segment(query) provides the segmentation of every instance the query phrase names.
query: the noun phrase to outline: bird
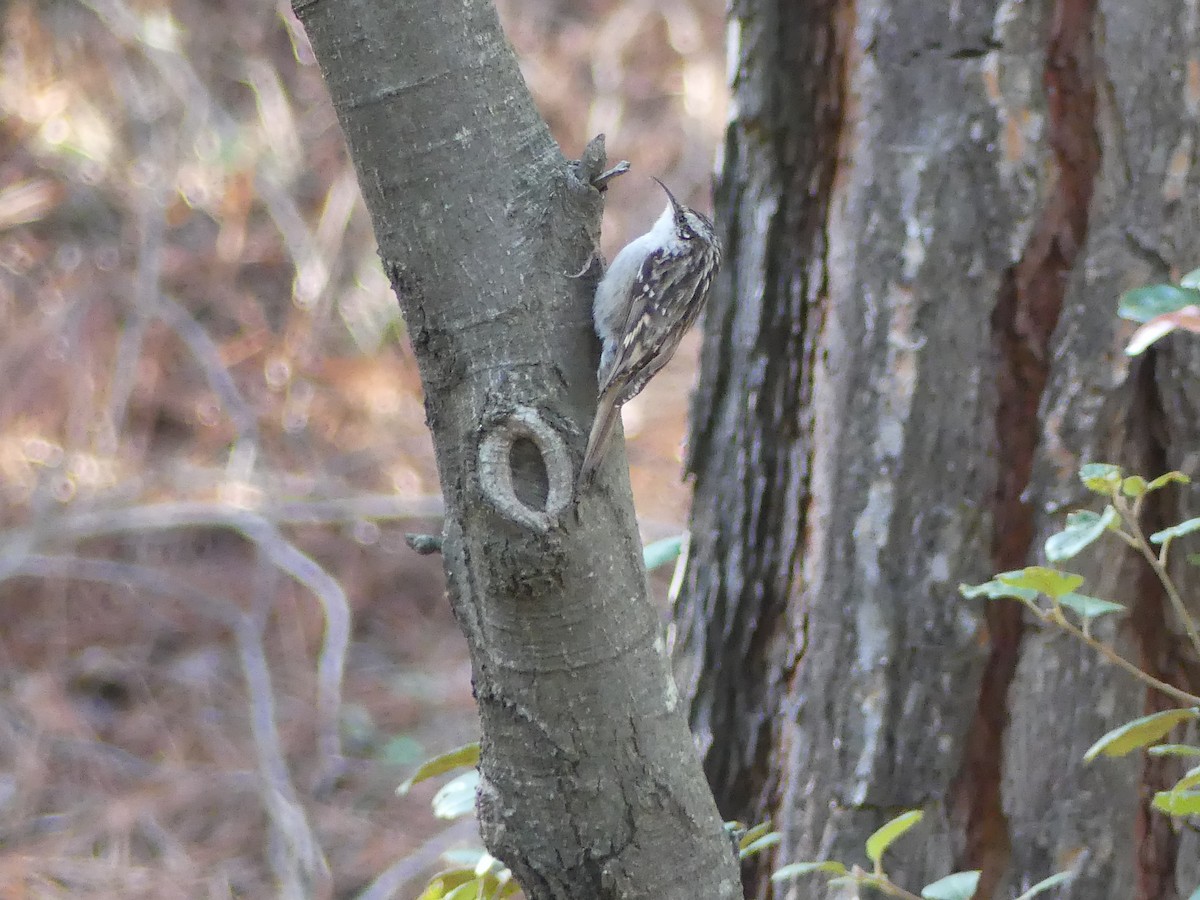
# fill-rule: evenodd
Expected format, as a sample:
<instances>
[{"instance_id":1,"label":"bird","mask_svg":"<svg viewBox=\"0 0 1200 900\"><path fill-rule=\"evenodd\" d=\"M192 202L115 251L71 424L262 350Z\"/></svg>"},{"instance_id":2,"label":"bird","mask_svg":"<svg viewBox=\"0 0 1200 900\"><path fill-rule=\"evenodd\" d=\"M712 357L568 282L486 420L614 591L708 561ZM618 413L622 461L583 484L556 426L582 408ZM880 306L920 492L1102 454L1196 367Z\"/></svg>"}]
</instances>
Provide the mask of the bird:
<instances>
[{"instance_id":1,"label":"bird","mask_svg":"<svg viewBox=\"0 0 1200 900\"><path fill-rule=\"evenodd\" d=\"M673 356L683 336L700 313L721 263L722 247L710 219L679 202L662 181L654 179L668 196L666 206L649 231L624 246L604 273L597 287L593 305L594 328L602 344L598 375L597 410L590 431L578 482L579 487L587 487L601 463L622 405L638 394Z\"/></svg>"}]
</instances>

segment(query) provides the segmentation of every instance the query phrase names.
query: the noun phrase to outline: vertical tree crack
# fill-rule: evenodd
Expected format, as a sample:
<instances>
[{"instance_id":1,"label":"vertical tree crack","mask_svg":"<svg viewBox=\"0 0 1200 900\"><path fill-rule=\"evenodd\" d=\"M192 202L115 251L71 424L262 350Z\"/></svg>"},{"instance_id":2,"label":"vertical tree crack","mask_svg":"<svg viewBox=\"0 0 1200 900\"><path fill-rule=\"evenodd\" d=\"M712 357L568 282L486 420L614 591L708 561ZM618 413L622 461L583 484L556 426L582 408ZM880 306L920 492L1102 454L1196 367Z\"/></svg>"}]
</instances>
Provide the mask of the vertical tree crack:
<instances>
[{"instance_id":1,"label":"vertical tree crack","mask_svg":"<svg viewBox=\"0 0 1200 900\"><path fill-rule=\"evenodd\" d=\"M1062 309L1070 273L1087 236L1089 209L1101 156L1096 120L1096 87L1094 53L1095 0L1056 0L1052 14L1043 81L1054 181L1021 256L1002 281L992 316L992 333L997 365L996 443L998 470L992 505L994 525L991 558L993 570L1002 571L1025 566L1035 533L1035 512L1023 496L1029 484L1041 432L1038 409L1050 375L1051 343ZM966 857L970 867L984 870L976 897L992 897L1002 877L1010 854L1009 826L1001 804L1002 740L1007 721L1007 692L1015 674L1023 628L1019 604L994 603L985 608L990 647L957 790L957 802L967 821Z\"/></svg>"},{"instance_id":2,"label":"vertical tree crack","mask_svg":"<svg viewBox=\"0 0 1200 900\"><path fill-rule=\"evenodd\" d=\"M1176 760L1145 755L1142 762L1139 801L1134 827L1137 867L1137 900L1174 896L1179 840L1170 819L1151 810L1150 803L1155 792L1169 789L1182 773ZM1148 565L1139 570L1130 616L1132 635L1138 649L1138 666L1155 677L1188 690L1196 690L1187 670L1187 661L1179 654L1179 645L1168 624L1171 618L1162 584ZM1129 431L1137 445L1139 471L1156 475L1168 470L1167 440L1163 432L1163 405L1156 378L1156 351L1150 350L1138 365ZM1168 492L1157 492L1148 497L1143 512L1142 528L1147 534L1169 526L1172 518L1167 507ZM1156 691L1146 691L1146 714L1171 708L1175 704Z\"/></svg>"}]
</instances>

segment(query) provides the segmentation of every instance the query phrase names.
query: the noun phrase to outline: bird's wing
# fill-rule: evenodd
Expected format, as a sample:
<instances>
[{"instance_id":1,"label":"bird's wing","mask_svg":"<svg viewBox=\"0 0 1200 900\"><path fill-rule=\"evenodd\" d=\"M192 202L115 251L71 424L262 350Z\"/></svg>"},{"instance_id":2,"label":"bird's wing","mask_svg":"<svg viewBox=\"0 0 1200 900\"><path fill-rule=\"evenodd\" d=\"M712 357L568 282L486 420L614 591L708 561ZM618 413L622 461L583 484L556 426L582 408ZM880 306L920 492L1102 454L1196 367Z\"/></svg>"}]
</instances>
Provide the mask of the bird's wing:
<instances>
[{"instance_id":1,"label":"bird's wing","mask_svg":"<svg viewBox=\"0 0 1200 900\"><path fill-rule=\"evenodd\" d=\"M622 404L640 392L648 380L667 363L677 348L682 336L699 312L699 300L707 290L711 277L680 261L679 256L689 250L673 251L659 247L647 255L633 282L621 342L609 367L602 377L601 391L614 387Z\"/></svg>"}]
</instances>

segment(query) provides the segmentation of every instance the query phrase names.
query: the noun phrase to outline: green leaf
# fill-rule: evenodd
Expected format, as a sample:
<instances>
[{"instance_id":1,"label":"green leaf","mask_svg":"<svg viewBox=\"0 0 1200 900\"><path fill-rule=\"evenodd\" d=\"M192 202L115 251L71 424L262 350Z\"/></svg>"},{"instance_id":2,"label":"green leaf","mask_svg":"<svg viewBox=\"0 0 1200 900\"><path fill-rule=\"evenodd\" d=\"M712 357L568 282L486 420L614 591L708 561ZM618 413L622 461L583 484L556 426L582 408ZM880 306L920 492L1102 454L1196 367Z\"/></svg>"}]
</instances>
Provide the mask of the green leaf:
<instances>
[{"instance_id":1,"label":"green leaf","mask_svg":"<svg viewBox=\"0 0 1200 900\"><path fill-rule=\"evenodd\" d=\"M1110 496L1119 488L1123 475L1123 471L1119 466L1102 463L1090 463L1082 466L1079 472L1080 479L1089 490L1103 495Z\"/></svg>"},{"instance_id":2,"label":"green leaf","mask_svg":"<svg viewBox=\"0 0 1200 900\"><path fill-rule=\"evenodd\" d=\"M1095 742L1084 755L1085 762L1090 762L1101 754L1111 757L1123 756L1134 750L1148 745L1162 738L1177 725L1200 717L1200 710L1192 708L1168 710L1136 719L1110 731Z\"/></svg>"},{"instance_id":3,"label":"green leaf","mask_svg":"<svg viewBox=\"0 0 1200 900\"><path fill-rule=\"evenodd\" d=\"M1157 316L1176 311L1188 306L1200 303L1200 291L1193 288L1164 284L1156 284L1127 291L1121 295L1118 308L1118 317L1141 323L1146 323Z\"/></svg>"},{"instance_id":4,"label":"green leaf","mask_svg":"<svg viewBox=\"0 0 1200 900\"><path fill-rule=\"evenodd\" d=\"M1147 491L1154 491L1160 489L1170 483L1176 483L1187 484L1191 483L1190 477L1183 473L1178 471L1170 471L1150 481L1147 487Z\"/></svg>"},{"instance_id":5,"label":"green leaf","mask_svg":"<svg viewBox=\"0 0 1200 900\"><path fill-rule=\"evenodd\" d=\"M1068 871L1060 872L1045 879L1035 885L1016 899L1018 900L1028 900L1033 897L1070 880L1077 874L1073 869Z\"/></svg>"},{"instance_id":6,"label":"green leaf","mask_svg":"<svg viewBox=\"0 0 1200 900\"><path fill-rule=\"evenodd\" d=\"M472 881L457 888L446 896L446 900L485 900L490 893L489 886L487 878L474 878ZM495 879L490 879L494 886Z\"/></svg>"},{"instance_id":7,"label":"green leaf","mask_svg":"<svg viewBox=\"0 0 1200 900\"><path fill-rule=\"evenodd\" d=\"M981 870L975 870L951 874L928 885L921 892L921 897L927 900L971 900L976 890L981 874Z\"/></svg>"},{"instance_id":8,"label":"green leaf","mask_svg":"<svg viewBox=\"0 0 1200 900\"><path fill-rule=\"evenodd\" d=\"M743 849L770 832L770 822L762 822L745 831L741 837L738 844L739 849ZM726 823L726 825L733 824L736 828L736 823Z\"/></svg>"},{"instance_id":9,"label":"green leaf","mask_svg":"<svg viewBox=\"0 0 1200 900\"><path fill-rule=\"evenodd\" d=\"M476 792L479 782L479 773L475 769L461 775L446 783L434 796L431 803L434 814L441 819L453 819L474 812Z\"/></svg>"},{"instance_id":10,"label":"green leaf","mask_svg":"<svg viewBox=\"0 0 1200 900\"><path fill-rule=\"evenodd\" d=\"M1194 566L1200 566L1200 553L1194 553L1188 555L1186 559L1188 563Z\"/></svg>"},{"instance_id":11,"label":"green leaf","mask_svg":"<svg viewBox=\"0 0 1200 900\"><path fill-rule=\"evenodd\" d=\"M1177 314L1168 314L1140 326L1133 334L1124 350L1127 356L1134 357L1142 354L1151 346L1159 340L1176 331L1179 325L1171 319L1173 315L1182 315L1182 312Z\"/></svg>"},{"instance_id":12,"label":"green leaf","mask_svg":"<svg viewBox=\"0 0 1200 900\"><path fill-rule=\"evenodd\" d=\"M779 844L782 838L782 834L778 832L770 832L742 847L739 851L739 859L746 859L757 854L770 847Z\"/></svg>"},{"instance_id":13,"label":"green leaf","mask_svg":"<svg viewBox=\"0 0 1200 900\"><path fill-rule=\"evenodd\" d=\"M428 779L454 770L458 768L477 766L480 756L480 742L474 742L455 749L425 762L418 769L411 777L397 788L397 794L403 795L409 792L415 784Z\"/></svg>"},{"instance_id":14,"label":"green leaf","mask_svg":"<svg viewBox=\"0 0 1200 900\"><path fill-rule=\"evenodd\" d=\"M1196 517L1185 521L1171 527L1155 533L1151 535L1150 541L1156 544L1161 544L1167 540L1177 538L1193 532L1200 531L1200 517Z\"/></svg>"},{"instance_id":15,"label":"green leaf","mask_svg":"<svg viewBox=\"0 0 1200 900\"><path fill-rule=\"evenodd\" d=\"M651 571L660 567L676 561L682 551L685 535L679 535L658 540L647 545L643 549L643 559L646 570Z\"/></svg>"},{"instance_id":16,"label":"green leaf","mask_svg":"<svg viewBox=\"0 0 1200 900\"><path fill-rule=\"evenodd\" d=\"M1176 793L1188 791L1193 791L1200 787L1200 766L1192 769L1171 788L1171 791Z\"/></svg>"},{"instance_id":17,"label":"green leaf","mask_svg":"<svg viewBox=\"0 0 1200 900\"><path fill-rule=\"evenodd\" d=\"M988 599L994 599L1009 598L1031 603L1037 599L1038 592L1034 590L1012 586L994 579L982 584L973 586L964 584L959 584L959 591L966 599L974 599L982 596Z\"/></svg>"},{"instance_id":18,"label":"green leaf","mask_svg":"<svg viewBox=\"0 0 1200 900\"><path fill-rule=\"evenodd\" d=\"M1072 558L1097 539L1111 526L1119 522L1119 515L1113 506L1108 505L1102 514L1087 510L1069 512L1064 530L1048 538L1043 547L1047 558L1050 562L1058 562Z\"/></svg>"},{"instance_id":19,"label":"green leaf","mask_svg":"<svg viewBox=\"0 0 1200 900\"><path fill-rule=\"evenodd\" d=\"M913 810L904 813L894 818L885 824L871 835L866 842L866 854L873 863L879 863L885 850L897 839L923 819L924 813L920 810Z\"/></svg>"},{"instance_id":20,"label":"green leaf","mask_svg":"<svg viewBox=\"0 0 1200 900\"><path fill-rule=\"evenodd\" d=\"M1180 757L1189 757L1200 756L1200 747L1181 744L1164 744L1148 748L1148 754L1155 756Z\"/></svg>"},{"instance_id":21,"label":"green leaf","mask_svg":"<svg viewBox=\"0 0 1200 900\"><path fill-rule=\"evenodd\" d=\"M1082 594L1072 592L1064 595L1059 600L1060 604L1076 613L1082 619L1087 620L1114 613L1125 611L1125 607L1120 604Z\"/></svg>"},{"instance_id":22,"label":"green leaf","mask_svg":"<svg viewBox=\"0 0 1200 900\"><path fill-rule=\"evenodd\" d=\"M1147 491L1148 485L1146 479L1138 475L1135 475L1124 478L1121 484L1121 491L1125 496L1132 497L1138 497L1144 495Z\"/></svg>"},{"instance_id":23,"label":"green leaf","mask_svg":"<svg viewBox=\"0 0 1200 900\"><path fill-rule=\"evenodd\" d=\"M1181 278L1179 283L1181 287L1188 288L1200 288L1200 269L1194 269L1186 274Z\"/></svg>"},{"instance_id":24,"label":"green leaf","mask_svg":"<svg viewBox=\"0 0 1200 900\"><path fill-rule=\"evenodd\" d=\"M1156 793L1152 801L1152 805L1155 809L1173 816L1187 816L1200 814L1200 791L1191 791L1183 792L1166 791Z\"/></svg>"},{"instance_id":25,"label":"green leaf","mask_svg":"<svg viewBox=\"0 0 1200 900\"><path fill-rule=\"evenodd\" d=\"M1033 590L1056 599L1073 591L1085 582L1083 576L1040 566L1031 566L1022 570L1000 573L996 578L1007 585Z\"/></svg>"},{"instance_id":26,"label":"green leaf","mask_svg":"<svg viewBox=\"0 0 1200 900\"><path fill-rule=\"evenodd\" d=\"M778 883L801 875L813 873L825 873L840 876L845 875L848 871L842 863L835 861L825 861L823 862L803 862L786 865L775 871L771 876L771 881Z\"/></svg>"},{"instance_id":27,"label":"green leaf","mask_svg":"<svg viewBox=\"0 0 1200 900\"><path fill-rule=\"evenodd\" d=\"M476 876L471 868L454 868L435 875L426 888L418 898L418 900L440 900L448 895L452 891L475 880Z\"/></svg>"}]
</instances>

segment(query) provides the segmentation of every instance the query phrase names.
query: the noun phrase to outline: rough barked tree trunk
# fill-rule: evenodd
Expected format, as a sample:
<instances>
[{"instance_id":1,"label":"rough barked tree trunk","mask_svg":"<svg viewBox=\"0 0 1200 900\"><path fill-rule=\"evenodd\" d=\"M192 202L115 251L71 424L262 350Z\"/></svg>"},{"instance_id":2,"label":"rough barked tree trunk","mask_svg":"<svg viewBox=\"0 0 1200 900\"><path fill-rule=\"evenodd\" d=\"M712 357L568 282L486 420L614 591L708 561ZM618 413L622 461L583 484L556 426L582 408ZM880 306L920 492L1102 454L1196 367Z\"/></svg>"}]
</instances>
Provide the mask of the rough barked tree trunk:
<instances>
[{"instance_id":1,"label":"rough barked tree trunk","mask_svg":"<svg viewBox=\"0 0 1200 900\"><path fill-rule=\"evenodd\" d=\"M576 507L570 496L594 402L597 349L588 323L592 278L572 279L596 247L601 196L591 183L603 164L602 152L576 166L566 163L534 108L489 1L296 0L350 147L385 265L402 305L421 370L446 505L443 552L455 611L468 639L483 729L479 818L490 851L511 866L530 898L719 898L739 895L736 864L699 766L645 585L623 454L614 449L599 486Z\"/></svg>"},{"instance_id":2,"label":"rough barked tree trunk","mask_svg":"<svg viewBox=\"0 0 1200 900\"><path fill-rule=\"evenodd\" d=\"M722 813L750 820L770 817L786 836L775 862L832 858L865 864L862 844L873 829L903 809L925 809L922 828L890 851L888 871L912 891L956 869L983 868L979 897L1005 897L1075 862L1081 874L1058 896L1170 898L1194 888L1196 844L1144 809L1149 792L1167 781L1161 766L1130 759L1083 766L1081 754L1105 730L1161 703L1064 636L1024 623L1017 604L964 602L956 586L1034 562L1070 507L1096 505L1075 477L1083 461L1115 461L1152 474L1173 467L1199 474L1200 341L1174 337L1137 362L1121 354L1128 327L1114 318L1120 290L1200 266L1200 175L1195 148L1200 122L1200 14L1196 3L1173 0L988 0L950 4L928 0L734 0L731 25L734 102L716 208L727 240L727 266L708 313L690 464L697 477L687 572L677 607L676 667ZM1196 691L1200 673L1166 622L1163 598L1133 553L1111 545L1074 562L1093 593L1130 603L1135 613L1106 634L1159 676ZM1152 525L1195 514L1181 494L1165 494ZM776 894L822 897L819 882L803 881Z\"/></svg>"}]
</instances>

